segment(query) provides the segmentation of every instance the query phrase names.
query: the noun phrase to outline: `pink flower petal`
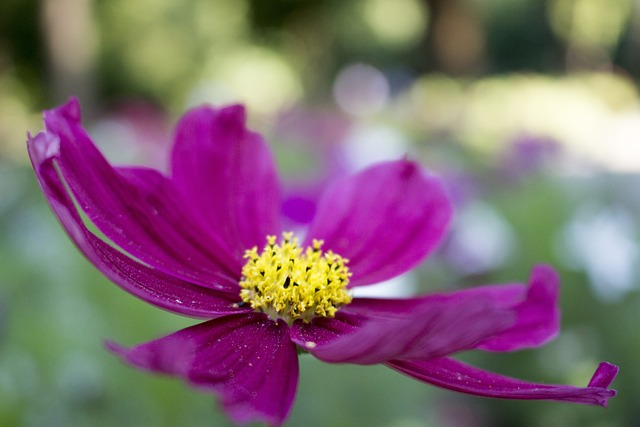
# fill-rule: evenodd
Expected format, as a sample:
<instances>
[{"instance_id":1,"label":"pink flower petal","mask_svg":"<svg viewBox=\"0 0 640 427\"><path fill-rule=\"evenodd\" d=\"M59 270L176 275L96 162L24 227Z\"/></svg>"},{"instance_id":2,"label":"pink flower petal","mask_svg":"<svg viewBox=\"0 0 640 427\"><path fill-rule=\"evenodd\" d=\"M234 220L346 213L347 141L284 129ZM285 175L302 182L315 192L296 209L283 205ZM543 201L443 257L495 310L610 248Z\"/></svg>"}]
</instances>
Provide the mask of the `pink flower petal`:
<instances>
[{"instance_id":1,"label":"pink flower petal","mask_svg":"<svg viewBox=\"0 0 640 427\"><path fill-rule=\"evenodd\" d=\"M495 307L489 299L473 298L464 298L457 294L449 295L433 295L421 299L400 313L382 312L363 321L360 325L333 339L325 338L308 349L315 357L330 363L345 363L368 364L382 363L394 358L423 358L436 357L471 348L478 342L494 334L507 328L514 322L515 314L507 309ZM347 307L342 309L343 316L351 314ZM292 333L295 340L297 335Z\"/></svg>"},{"instance_id":2,"label":"pink flower petal","mask_svg":"<svg viewBox=\"0 0 640 427\"><path fill-rule=\"evenodd\" d=\"M245 250L254 246L263 247L267 235L280 233L279 213L281 200L276 168L270 152L261 136L246 129L244 108L238 105L219 109L204 107L194 109L186 114L178 124L172 156L172 179L199 211L202 219L215 228L217 234L230 245L231 253L241 260Z\"/></svg>"},{"instance_id":3,"label":"pink flower petal","mask_svg":"<svg viewBox=\"0 0 640 427\"><path fill-rule=\"evenodd\" d=\"M321 317L315 318L309 323L298 321L293 324L290 331L292 341L304 349L313 349L319 346L325 345L345 335L356 332L365 320L360 316L349 314L341 311L336 314L335 318L326 318Z\"/></svg>"},{"instance_id":4,"label":"pink flower petal","mask_svg":"<svg viewBox=\"0 0 640 427\"><path fill-rule=\"evenodd\" d=\"M169 274L205 285L210 282L216 283L216 277L223 274L237 279L242 259L232 257L220 238L208 231L207 227L198 221L189 204L169 180L154 170L142 168L114 169L100 153L80 124L80 110L76 100L72 100L64 106L45 112L46 137L47 157L55 158L56 166L82 209L93 223L113 242L138 259ZM29 142L33 146L46 139L40 138ZM235 285L229 289L238 289Z\"/></svg>"},{"instance_id":5,"label":"pink flower petal","mask_svg":"<svg viewBox=\"0 0 640 427\"><path fill-rule=\"evenodd\" d=\"M556 335L559 327L559 311L557 306L558 278L553 270L546 266L538 266L533 269L529 287L519 284L485 286L461 291L439 294L434 294L408 299L379 299L355 298L352 303L340 309L336 319L315 322L310 325L294 324L291 337L304 348L307 341L315 344L308 349L313 355L327 362L345 362L363 364L382 363L393 358L414 359L424 359L441 356L473 348L496 351L508 351L541 345Z\"/></svg>"},{"instance_id":6,"label":"pink flower petal","mask_svg":"<svg viewBox=\"0 0 640 427\"><path fill-rule=\"evenodd\" d=\"M558 306L559 280L557 273L550 267L545 265L538 265L532 271L528 288L520 287L521 301L514 305L517 315L517 320L511 327L478 344L476 348L489 351L512 351L525 348L537 347L546 343L558 335L560 327L560 311ZM500 289L495 289L496 298L500 296ZM480 293L482 288L478 288Z\"/></svg>"},{"instance_id":7,"label":"pink flower petal","mask_svg":"<svg viewBox=\"0 0 640 427\"><path fill-rule=\"evenodd\" d=\"M403 160L376 165L332 185L320 200L316 217L310 227L306 244L310 243L311 239L322 239L325 243L324 250L330 249L349 260L349 267L353 274L350 286L360 286L379 282L396 276L409 270L425 258L442 238L451 216L451 206L440 181L434 177L426 175L417 164Z\"/></svg>"},{"instance_id":8,"label":"pink flower petal","mask_svg":"<svg viewBox=\"0 0 640 427\"><path fill-rule=\"evenodd\" d=\"M225 410L235 423L258 421L281 425L289 414L295 395L298 377L298 364L296 348L289 338L288 328L284 322L274 323L261 314L254 313L223 317L184 329L165 337L127 349L112 343L107 343L108 348L129 363L141 369L178 376L196 386L218 395Z\"/></svg>"},{"instance_id":9,"label":"pink flower petal","mask_svg":"<svg viewBox=\"0 0 640 427\"><path fill-rule=\"evenodd\" d=\"M206 287L195 285L133 260L101 240L86 227L57 170L55 164L59 146L59 139L52 134L42 133L33 138L29 137L28 146L29 152L36 175L49 204L70 237L86 257L107 277L126 291L154 305L173 312L189 316L211 318L223 314L239 312L239 309L232 307L232 303L239 299L237 293L224 291L233 285L225 276L216 277L219 290L213 283Z\"/></svg>"},{"instance_id":10,"label":"pink flower petal","mask_svg":"<svg viewBox=\"0 0 640 427\"><path fill-rule=\"evenodd\" d=\"M608 363L601 363L588 386L584 388L564 385L555 385L532 383L504 376L479 369L449 358L438 358L421 361L393 360L387 363L388 366L415 379L458 392L487 397L511 399L544 400L553 400L603 406L607 406L608 400L615 395L616 391L608 388L618 372L618 367Z\"/></svg>"}]
</instances>

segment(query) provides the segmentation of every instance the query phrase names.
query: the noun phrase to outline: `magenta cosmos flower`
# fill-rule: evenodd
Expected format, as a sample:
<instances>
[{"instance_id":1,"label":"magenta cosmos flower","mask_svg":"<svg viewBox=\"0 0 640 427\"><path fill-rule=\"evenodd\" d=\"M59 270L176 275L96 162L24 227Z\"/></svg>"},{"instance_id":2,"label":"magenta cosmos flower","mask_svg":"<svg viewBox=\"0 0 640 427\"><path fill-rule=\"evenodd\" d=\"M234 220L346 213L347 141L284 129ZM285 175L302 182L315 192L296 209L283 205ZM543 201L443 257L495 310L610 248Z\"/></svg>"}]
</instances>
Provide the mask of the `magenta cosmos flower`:
<instances>
[{"instance_id":1,"label":"magenta cosmos flower","mask_svg":"<svg viewBox=\"0 0 640 427\"><path fill-rule=\"evenodd\" d=\"M410 270L425 258L442 238L452 213L441 182L407 159L382 163L344 179L327 189L307 230L297 236L281 230L279 185L274 162L261 136L245 129L245 111L240 105L225 108L199 107L187 113L177 125L169 177L146 167L114 167L105 160L82 127L79 105L74 99L62 107L43 113L46 130L28 139L28 150L39 181L49 204L76 245L98 269L121 288L151 304L182 315L205 319L202 323L129 349L110 342L108 348L137 368L180 377L191 384L217 395L230 418L237 423L260 421L280 425L290 413L298 381L298 352L307 352L328 363L383 364L420 381L468 394L513 399L547 399L605 406L616 391L607 388L617 373L616 366L602 362L586 388L530 383L477 369L449 357L462 350L509 351L541 345L556 335L559 327L558 277L547 265L534 267L528 284L497 285L407 299L373 299L352 297L351 289L389 279ZM109 241L95 235L84 223L80 208Z\"/></svg>"}]
</instances>

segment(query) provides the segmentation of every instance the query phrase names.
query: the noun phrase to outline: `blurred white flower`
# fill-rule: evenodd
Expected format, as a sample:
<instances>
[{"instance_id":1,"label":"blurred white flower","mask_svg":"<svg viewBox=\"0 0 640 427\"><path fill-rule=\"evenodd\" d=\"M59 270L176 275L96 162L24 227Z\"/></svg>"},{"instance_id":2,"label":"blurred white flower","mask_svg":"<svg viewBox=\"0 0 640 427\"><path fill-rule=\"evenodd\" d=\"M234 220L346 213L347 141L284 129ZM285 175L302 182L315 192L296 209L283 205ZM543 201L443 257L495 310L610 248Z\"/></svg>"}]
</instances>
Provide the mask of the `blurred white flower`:
<instances>
[{"instance_id":1,"label":"blurred white flower","mask_svg":"<svg viewBox=\"0 0 640 427\"><path fill-rule=\"evenodd\" d=\"M637 269L640 253L633 221L629 213L619 208L595 208L591 206L587 206L578 210L569 223L564 227L561 243L569 262L576 268L583 269L588 276L591 285L596 295L604 300L617 300L636 287Z\"/></svg>"},{"instance_id":2,"label":"blurred white flower","mask_svg":"<svg viewBox=\"0 0 640 427\"><path fill-rule=\"evenodd\" d=\"M374 124L376 125L365 125L353 127L351 131L347 135L345 139L345 154L347 161L347 165L354 170L359 170L376 163L389 160L397 160L407 155L410 148L409 140L398 129L384 125Z\"/></svg>"},{"instance_id":3,"label":"blurred white flower","mask_svg":"<svg viewBox=\"0 0 640 427\"><path fill-rule=\"evenodd\" d=\"M494 269L504 264L514 252L516 242L512 228L505 218L495 209L490 205L483 202L475 201L464 207L456 217L450 239L445 249L445 254L449 262L462 274L478 274Z\"/></svg>"},{"instance_id":4,"label":"blurred white flower","mask_svg":"<svg viewBox=\"0 0 640 427\"><path fill-rule=\"evenodd\" d=\"M367 286L362 286L354 288L352 290L354 296L359 298L363 297L386 298L390 298L413 297L417 292L417 278L413 272L409 272L386 281Z\"/></svg>"},{"instance_id":5,"label":"blurred white flower","mask_svg":"<svg viewBox=\"0 0 640 427\"><path fill-rule=\"evenodd\" d=\"M388 103L390 92L389 83L383 73L376 68L369 65L361 64L352 64L341 70L336 78L333 89L334 98L340 107L345 111L356 116L364 117L374 114L382 110Z\"/></svg>"}]
</instances>

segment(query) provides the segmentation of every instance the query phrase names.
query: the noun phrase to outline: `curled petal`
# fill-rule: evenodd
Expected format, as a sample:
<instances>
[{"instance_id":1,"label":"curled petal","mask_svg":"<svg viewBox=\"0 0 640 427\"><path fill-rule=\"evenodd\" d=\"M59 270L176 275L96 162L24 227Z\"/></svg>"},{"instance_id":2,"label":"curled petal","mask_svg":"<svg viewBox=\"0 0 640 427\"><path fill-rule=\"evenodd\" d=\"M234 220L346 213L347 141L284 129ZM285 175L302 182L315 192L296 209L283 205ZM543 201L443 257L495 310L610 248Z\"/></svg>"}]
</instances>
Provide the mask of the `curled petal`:
<instances>
[{"instance_id":1,"label":"curled petal","mask_svg":"<svg viewBox=\"0 0 640 427\"><path fill-rule=\"evenodd\" d=\"M223 274L234 277L241 266L239 258L233 258L219 237L211 233L205 225L200 222L185 199L168 179L155 170L144 168L113 168L97 149L80 123L80 107L75 99L58 108L44 112L47 138L37 138L29 141L30 153L47 149L46 158L53 158L66 186L71 190L79 205L93 223L114 243L143 262L167 273L205 285L210 282L216 283L216 276ZM32 160L35 166L42 161L41 157ZM46 141L40 148L32 147Z\"/></svg>"},{"instance_id":2,"label":"curled petal","mask_svg":"<svg viewBox=\"0 0 640 427\"><path fill-rule=\"evenodd\" d=\"M219 397L225 410L235 423L245 423L260 421L278 425L282 424L290 412L297 386L298 372L298 363L295 345L289 339L288 328L284 322L276 323L266 319L264 315L253 313L224 317L196 325L159 339L127 349L113 343L107 343L108 348L129 363L141 369L181 377L195 386L214 393Z\"/></svg>"},{"instance_id":3,"label":"curled petal","mask_svg":"<svg viewBox=\"0 0 640 427\"><path fill-rule=\"evenodd\" d=\"M195 108L186 114L178 124L172 156L172 180L196 207L204 221L211 224L223 240L227 242L233 255L241 260L245 250L257 246L263 246L267 235L279 234L280 190L274 162L269 150L261 136L245 129L245 110L241 105L218 109L207 107Z\"/></svg>"},{"instance_id":4,"label":"curled petal","mask_svg":"<svg viewBox=\"0 0 640 427\"><path fill-rule=\"evenodd\" d=\"M452 214L451 206L440 181L434 177L426 175L416 163L405 160L377 164L349 178L338 181L328 189L320 200L317 213L308 233L307 246L314 239L324 240L326 249L330 249L349 260L349 267L353 274L350 286L360 286L379 282L394 277L407 271L416 265L430 253L443 236Z\"/></svg>"},{"instance_id":5,"label":"curled petal","mask_svg":"<svg viewBox=\"0 0 640 427\"><path fill-rule=\"evenodd\" d=\"M551 400L603 406L607 406L608 400L615 395L616 391L608 388L618 372L617 366L604 362L600 364L588 386L583 388L565 385L555 385L532 383L504 376L479 369L449 358L438 358L429 360L418 361L394 360L387 363L389 367L418 380L440 387L459 392L486 397L513 399L542 400Z\"/></svg>"},{"instance_id":6,"label":"curled petal","mask_svg":"<svg viewBox=\"0 0 640 427\"><path fill-rule=\"evenodd\" d=\"M237 293L230 293L226 291L232 284L225 276L216 277L220 289L215 289L213 284L207 287L195 285L133 260L101 240L86 227L54 164L59 147L59 140L56 136L46 133L41 133L28 141L29 152L36 175L48 202L69 236L88 259L107 277L126 291L154 305L173 312L190 316L211 318L223 314L239 312L231 304L239 299Z\"/></svg>"},{"instance_id":7,"label":"curled petal","mask_svg":"<svg viewBox=\"0 0 640 427\"><path fill-rule=\"evenodd\" d=\"M517 315L515 323L509 328L478 344L476 348L489 351L509 351L540 346L557 336L560 326L560 311L558 305L559 283L558 275L551 267L544 265L538 265L532 270L528 288L517 286L520 290L520 302L513 305ZM501 293L496 288L496 297ZM509 301L504 302L508 304L514 304Z\"/></svg>"},{"instance_id":8,"label":"curled petal","mask_svg":"<svg viewBox=\"0 0 640 427\"><path fill-rule=\"evenodd\" d=\"M540 265L534 268L531 274L530 285L516 284L484 286L466 290L407 299L379 299L357 298L339 311L343 319L354 318L359 322L350 321L350 328L339 329L339 333L323 335L318 332L313 333L323 337L311 351L316 357L329 362L346 362L362 364L381 363L393 358L412 359L424 359L438 357L473 348L495 351L508 351L541 345L556 335L559 327L559 311L557 306L558 280L556 273L549 267ZM336 323L327 323L330 328L336 329ZM316 324L321 329L324 324Z\"/></svg>"},{"instance_id":9,"label":"curled petal","mask_svg":"<svg viewBox=\"0 0 640 427\"><path fill-rule=\"evenodd\" d=\"M340 332L340 336L319 335L324 338L308 349L314 356L324 361L335 363L345 363L368 364L382 363L394 358L425 358L441 356L473 347L479 341L509 327L514 321L514 312L493 306L490 300L459 298L458 294L450 295L435 295L405 304L410 308L394 314L391 309L377 317L362 318L360 324ZM347 307L342 309L344 316L351 314ZM396 304L392 301L390 306Z\"/></svg>"}]
</instances>

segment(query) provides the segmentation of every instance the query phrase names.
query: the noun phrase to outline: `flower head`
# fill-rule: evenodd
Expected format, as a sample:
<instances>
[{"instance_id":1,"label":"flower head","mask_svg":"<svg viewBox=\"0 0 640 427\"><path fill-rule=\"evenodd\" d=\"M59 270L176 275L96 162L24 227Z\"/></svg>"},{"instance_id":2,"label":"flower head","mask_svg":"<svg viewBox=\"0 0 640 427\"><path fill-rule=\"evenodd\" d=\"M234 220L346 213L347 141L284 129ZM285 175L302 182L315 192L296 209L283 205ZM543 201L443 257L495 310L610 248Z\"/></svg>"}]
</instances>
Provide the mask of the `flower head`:
<instances>
[{"instance_id":1,"label":"flower head","mask_svg":"<svg viewBox=\"0 0 640 427\"><path fill-rule=\"evenodd\" d=\"M246 129L244 109L239 105L224 108L200 107L188 112L177 125L169 176L145 167L114 167L100 154L81 125L79 104L74 100L44 114L46 130L28 139L28 150L42 190L64 228L85 256L107 277L128 292L160 308L206 321L130 349L110 342L107 348L138 368L179 377L218 396L227 414L238 424L257 420L279 425L288 418L298 381L298 348L330 363L382 364L423 382L470 394L515 399L548 399L605 406L615 392L607 388L617 373L617 367L603 362L587 387L535 384L487 372L457 361L449 356L463 350L509 351L541 345L556 335L559 327L558 277L549 266L534 267L528 284L496 285L406 299L354 298L349 290L395 277L418 265L442 239L451 216L451 208L441 182L407 159L378 164L332 184L318 202L317 213L304 234L296 236L280 229L280 187L271 155L261 136ZM79 208L110 241L102 240L84 224Z\"/></svg>"},{"instance_id":2,"label":"flower head","mask_svg":"<svg viewBox=\"0 0 640 427\"><path fill-rule=\"evenodd\" d=\"M276 236L267 236L268 243L259 256L255 247L245 253L247 261L242 270L241 290L240 295L244 303L250 304L251 308L266 313L273 321L284 320L290 325L298 319L309 322L316 317L333 317L341 306L349 303L352 299L347 290L350 274L346 265L347 260L331 252L321 253L322 241L314 240L303 254L297 239L290 233L284 233L282 247L276 243Z\"/></svg>"}]
</instances>

